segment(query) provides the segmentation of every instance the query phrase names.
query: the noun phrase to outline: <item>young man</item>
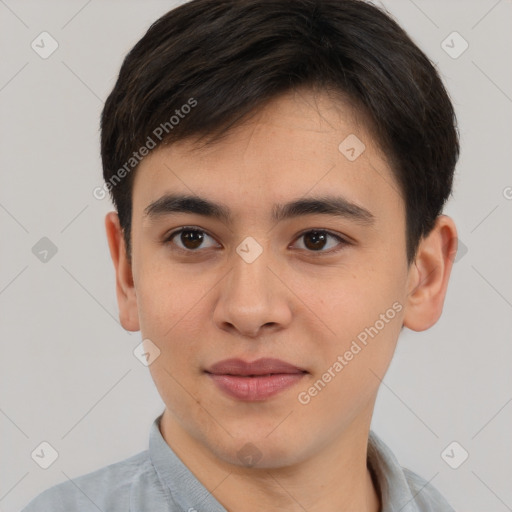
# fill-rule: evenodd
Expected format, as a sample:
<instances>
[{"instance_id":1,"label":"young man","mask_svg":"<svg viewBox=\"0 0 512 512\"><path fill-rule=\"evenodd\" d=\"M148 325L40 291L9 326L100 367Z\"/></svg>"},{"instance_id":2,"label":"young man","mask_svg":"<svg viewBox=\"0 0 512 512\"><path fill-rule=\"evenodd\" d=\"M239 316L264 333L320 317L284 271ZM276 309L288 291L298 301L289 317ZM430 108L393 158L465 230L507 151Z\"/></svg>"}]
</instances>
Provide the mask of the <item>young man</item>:
<instances>
[{"instance_id":1,"label":"young man","mask_svg":"<svg viewBox=\"0 0 512 512\"><path fill-rule=\"evenodd\" d=\"M381 10L357 0L194 0L171 11L155 22L126 58L102 114L102 153L105 182L117 209L106 216L106 229L117 280L117 294L122 325L129 331L141 331L151 373L166 408L152 424L148 450L48 490L31 502L24 511L219 511L440 512L453 510L435 489L411 471L402 469L388 447L369 429L377 393L393 355L401 329L426 330L440 318L456 246L456 227L441 211L450 193L459 147L453 107L434 67L400 27Z\"/></svg>"}]
</instances>

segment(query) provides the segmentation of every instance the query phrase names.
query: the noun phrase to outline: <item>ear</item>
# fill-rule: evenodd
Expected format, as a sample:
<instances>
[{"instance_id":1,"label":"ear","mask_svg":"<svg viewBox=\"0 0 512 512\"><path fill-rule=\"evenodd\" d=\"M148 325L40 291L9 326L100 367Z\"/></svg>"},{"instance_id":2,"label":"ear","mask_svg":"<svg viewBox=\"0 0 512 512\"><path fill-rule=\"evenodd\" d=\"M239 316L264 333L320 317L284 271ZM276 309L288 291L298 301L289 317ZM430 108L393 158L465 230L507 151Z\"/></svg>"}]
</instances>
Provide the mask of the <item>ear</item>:
<instances>
[{"instance_id":1,"label":"ear","mask_svg":"<svg viewBox=\"0 0 512 512\"><path fill-rule=\"evenodd\" d=\"M129 331L136 331L140 330L136 293L134 285L131 263L127 260L126 253L126 248L122 229L120 225L118 214L113 211L107 214L105 220L106 231L111 257L114 264L116 275L116 291L119 309L119 315L121 324L123 328Z\"/></svg>"},{"instance_id":2,"label":"ear","mask_svg":"<svg viewBox=\"0 0 512 512\"><path fill-rule=\"evenodd\" d=\"M453 263L457 250L457 232L456 227L452 219L444 214L437 218L435 226L428 236L423 238L420 242L415 260L410 267L408 279L408 292L404 316L404 326L415 331L422 331L428 329L437 322L441 315Z\"/></svg>"}]
</instances>

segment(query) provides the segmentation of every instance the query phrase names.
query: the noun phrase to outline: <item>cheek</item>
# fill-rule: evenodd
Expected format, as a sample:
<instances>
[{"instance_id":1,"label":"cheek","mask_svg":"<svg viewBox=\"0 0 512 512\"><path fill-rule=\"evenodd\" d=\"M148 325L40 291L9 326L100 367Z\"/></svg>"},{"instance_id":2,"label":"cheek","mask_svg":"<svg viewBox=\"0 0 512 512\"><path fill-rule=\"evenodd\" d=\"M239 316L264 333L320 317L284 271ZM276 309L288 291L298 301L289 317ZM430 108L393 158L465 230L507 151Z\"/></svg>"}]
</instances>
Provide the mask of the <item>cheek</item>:
<instances>
[{"instance_id":1,"label":"cheek","mask_svg":"<svg viewBox=\"0 0 512 512\"><path fill-rule=\"evenodd\" d=\"M303 283L302 289L309 290L304 297L311 311L324 321L329 330L326 330L327 337L342 345L372 325L403 296L402 288L406 284L401 284L404 279L389 269L376 268L371 265L362 265L356 272L349 272L342 269L322 276L314 283L310 280ZM388 316L396 317L394 309Z\"/></svg>"},{"instance_id":2,"label":"cheek","mask_svg":"<svg viewBox=\"0 0 512 512\"><path fill-rule=\"evenodd\" d=\"M173 378L165 373L165 369L181 382L188 381L194 378L204 350L208 335L205 331L208 319L212 316L211 295L207 292L215 286L215 276L200 275L196 269L184 269L184 267L167 263L163 265L148 265L140 275L137 292L141 335L148 338L156 344L160 351L159 357L155 362L160 369L160 374L156 374L158 368L151 368L155 380L162 379L173 388Z\"/></svg>"},{"instance_id":3,"label":"cheek","mask_svg":"<svg viewBox=\"0 0 512 512\"><path fill-rule=\"evenodd\" d=\"M175 333L186 326L189 328L197 325L190 321L194 316L205 290L205 286L197 276L189 275L181 270L179 266L149 260L139 273L139 279L137 285L137 299L142 336L151 338L152 336L164 343L175 337Z\"/></svg>"},{"instance_id":4,"label":"cheek","mask_svg":"<svg viewBox=\"0 0 512 512\"><path fill-rule=\"evenodd\" d=\"M330 328L323 340L321 363L316 369L321 376L330 370L337 377L333 378L326 374L324 380L330 380L329 389L337 388L343 400L352 401L351 393L361 394L362 392L375 390L379 383L378 376L382 377L390 363L402 325L404 307L406 276L401 266L396 263L392 265L368 261L360 267L359 271L350 274L346 273L344 278L324 280L323 293L316 301L318 314ZM340 355L343 361L334 367Z\"/></svg>"},{"instance_id":5,"label":"cheek","mask_svg":"<svg viewBox=\"0 0 512 512\"><path fill-rule=\"evenodd\" d=\"M143 338L149 338L160 350L159 356L148 368L165 405L178 417L196 414L195 410L199 407L195 402L194 398L199 396L195 374L198 364L197 359L201 342L205 335L199 331L204 322L200 320L206 313L201 298L204 294L204 287L198 287L174 272L159 272L156 267L154 272L147 272L141 280L137 291L141 332Z\"/></svg>"},{"instance_id":6,"label":"cheek","mask_svg":"<svg viewBox=\"0 0 512 512\"><path fill-rule=\"evenodd\" d=\"M304 416L308 418L308 422L315 424L330 425L334 432L342 425L348 428L352 421L368 409L375 399L381 381L392 359L401 325L401 312L397 312L399 305L383 309L384 320L365 310L361 311L357 306L345 315L339 315L337 329L341 334L335 342L324 345L323 357L314 374L307 384L301 390L300 401ZM380 312L380 308L372 305L373 309Z\"/></svg>"}]
</instances>

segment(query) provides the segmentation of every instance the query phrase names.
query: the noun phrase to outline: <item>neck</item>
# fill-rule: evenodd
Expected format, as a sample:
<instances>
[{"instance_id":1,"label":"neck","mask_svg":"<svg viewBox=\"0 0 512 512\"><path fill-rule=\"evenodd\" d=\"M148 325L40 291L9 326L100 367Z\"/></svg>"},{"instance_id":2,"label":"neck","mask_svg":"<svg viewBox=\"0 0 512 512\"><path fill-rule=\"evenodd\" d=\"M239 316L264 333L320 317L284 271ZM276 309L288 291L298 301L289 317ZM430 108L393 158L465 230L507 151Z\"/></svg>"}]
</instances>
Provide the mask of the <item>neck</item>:
<instances>
[{"instance_id":1,"label":"neck","mask_svg":"<svg viewBox=\"0 0 512 512\"><path fill-rule=\"evenodd\" d=\"M161 433L167 443L196 477L214 496L228 512L257 512L264 510L271 512L283 511L296 512L323 512L327 511L346 512L356 510L363 512L379 512L381 508L380 499L367 466L367 448L369 428L369 420L365 429L359 425L353 425L334 443L329 443L319 452L308 458L290 466L265 468L249 468L229 463L216 457L203 445L189 435L166 410L160 424Z\"/></svg>"}]
</instances>

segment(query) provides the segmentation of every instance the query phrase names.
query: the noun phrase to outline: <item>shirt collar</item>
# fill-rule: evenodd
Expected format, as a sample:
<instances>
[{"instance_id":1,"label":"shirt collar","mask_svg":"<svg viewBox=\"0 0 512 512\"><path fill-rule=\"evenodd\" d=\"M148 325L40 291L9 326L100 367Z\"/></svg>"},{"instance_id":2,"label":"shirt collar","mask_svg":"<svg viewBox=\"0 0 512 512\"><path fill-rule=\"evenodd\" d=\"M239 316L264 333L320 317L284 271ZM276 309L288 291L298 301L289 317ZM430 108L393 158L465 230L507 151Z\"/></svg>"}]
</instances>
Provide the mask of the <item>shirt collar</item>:
<instances>
[{"instance_id":1,"label":"shirt collar","mask_svg":"<svg viewBox=\"0 0 512 512\"><path fill-rule=\"evenodd\" d=\"M207 510L211 512L226 512L226 510L203 485L173 451L164 439L159 428L161 415L154 420L150 429L149 446L149 453L151 461L162 484L168 488L175 503L183 510ZM374 432L369 432L367 463L375 478L381 501L381 512L419 512L419 511L404 474L403 470L392 452Z\"/></svg>"},{"instance_id":2,"label":"shirt collar","mask_svg":"<svg viewBox=\"0 0 512 512\"><path fill-rule=\"evenodd\" d=\"M164 439L159 428L159 424L163 413L157 417L150 428L149 451L150 458L160 480L170 491L174 501L183 511L194 510L207 510L213 512L226 512L226 510L202 484L181 460L170 447Z\"/></svg>"},{"instance_id":3,"label":"shirt collar","mask_svg":"<svg viewBox=\"0 0 512 512\"><path fill-rule=\"evenodd\" d=\"M368 443L367 462L371 472L374 474L381 501L381 512L420 512L411 491L402 468L392 451L389 448L374 432L370 430Z\"/></svg>"}]
</instances>

